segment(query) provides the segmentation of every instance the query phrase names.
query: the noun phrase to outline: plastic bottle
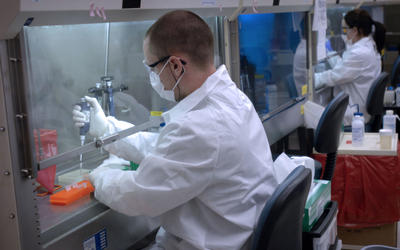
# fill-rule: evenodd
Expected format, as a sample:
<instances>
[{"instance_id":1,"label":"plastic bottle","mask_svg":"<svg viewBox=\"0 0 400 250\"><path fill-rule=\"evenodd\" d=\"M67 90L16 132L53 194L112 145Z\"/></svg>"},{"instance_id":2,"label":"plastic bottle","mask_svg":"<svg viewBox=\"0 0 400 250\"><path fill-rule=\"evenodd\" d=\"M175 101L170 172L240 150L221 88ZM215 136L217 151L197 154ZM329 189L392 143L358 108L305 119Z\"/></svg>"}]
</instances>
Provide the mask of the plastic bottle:
<instances>
[{"instance_id":1,"label":"plastic bottle","mask_svg":"<svg viewBox=\"0 0 400 250\"><path fill-rule=\"evenodd\" d=\"M395 104L395 92L392 86L390 86L385 90L384 99L384 105L387 106L391 106Z\"/></svg>"},{"instance_id":2,"label":"plastic bottle","mask_svg":"<svg viewBox=\"0 0 400 250\"><path fill-rule=\"evenodd\" d=\"M399 107L400 107L400 82L398 85L397 83L397 88L395 90L396 102L396 106Z\"/></svg>"},{"instance_id":3,"label":"plastic bottle","mask_svg":"<svg viewBox=\"0 0 400 250\"><path fill-rule=\"evenodd\" d=\"M364 124L365 124L365 119L362 112L354 112L358 115L359 115Z\"/></svg>"},{"instance_id":4,"label":"plastic bottle","mask_svg":"<svg viewBox=\"0 0 400 250\"><path fill-rule=\"evenodd\" d=\"M362 112L355 112L356 115L360 116L360 118L364 125L364 129L362 130L363 134L363 138L364 138L365 132L365 119Z\"/></svg>"},{"instance_id":5,"label":"plastic bottle","mask_svg":"<svg viewBox=\"0 0 400 250\"><path fill-rule=\"evenodd\" d=\"M353 117L352 124L352 145L355 146L361 146L363 145L364 137L364 124L362 114L361 112L356 112Z\"/></svg>"},{"instance_id":6,"label":"plastic bottle","mask_svg":"<svg viewBox=\"0 0 400 250\"><path fill-rule=\"evenodd\" d=\"M387 110L385 115L383 117L383 129L389 129L393 132L391 133L395 133L396 129L396 117L393 113L393 110Z\"/></svg>"}]
</instances>

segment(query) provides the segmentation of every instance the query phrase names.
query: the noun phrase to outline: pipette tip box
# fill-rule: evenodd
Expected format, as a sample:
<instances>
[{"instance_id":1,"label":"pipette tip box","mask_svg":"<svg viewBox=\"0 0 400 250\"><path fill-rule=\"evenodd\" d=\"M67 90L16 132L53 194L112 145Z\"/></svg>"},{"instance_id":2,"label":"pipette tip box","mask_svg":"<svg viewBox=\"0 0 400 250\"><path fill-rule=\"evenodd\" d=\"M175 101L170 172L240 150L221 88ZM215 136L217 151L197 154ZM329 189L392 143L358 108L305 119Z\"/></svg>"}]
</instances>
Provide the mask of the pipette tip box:
<instances>
[{"instance_id":1,"label":"pipette tip box","mask_svg":"<svg viewBox=\"0 0 400 250\"><path fill-rule=\"evenodd\" d=\"M58 178L58 183L61 185L69 185L75 183L76 183L85 179L87 179L86 177L90 172L90 170L88 169L77 169L61 175L60 175L56 178Z\"/></svg>"}]
</instances>

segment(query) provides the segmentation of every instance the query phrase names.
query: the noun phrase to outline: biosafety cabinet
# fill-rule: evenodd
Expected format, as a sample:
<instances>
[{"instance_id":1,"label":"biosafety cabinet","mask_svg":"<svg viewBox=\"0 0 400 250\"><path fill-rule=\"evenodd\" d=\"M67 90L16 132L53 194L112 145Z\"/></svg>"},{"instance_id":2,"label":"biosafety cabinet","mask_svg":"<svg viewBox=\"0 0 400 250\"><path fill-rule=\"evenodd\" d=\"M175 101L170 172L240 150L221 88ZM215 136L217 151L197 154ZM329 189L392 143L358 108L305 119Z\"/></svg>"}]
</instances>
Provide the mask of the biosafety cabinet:
<instances>
[{"instance_id":1,"label":"biosafety cabinet","mask_svg":"<svg viewBox=\"0 0 400 250\"><path fill-rule=\"evenodd\" d=\"M154 125L154 119L150 119L151 111L166 111L174 105L159 98L150 86L147 72L143 66L142 42L146 31L157 18L171 9L183 8L192 10L204 18L214 34L214 59L216 66L226 64L232 78L252 101L264 125L271 145L303 123L301 104L313 94L312 82L313 60L313 36L310 30L312 1L261 1L232 1L224 0L204 1L154 0L138 1L118 0L114 1L96 0L92 1L74 0L6 0L0 3L0 40L0 194L2 205L0 209L0 249L125 249L139 247L142 240L158 228L157 218L148 218L144 216L130 217L114 212L90 195L64 206L50 204L48 195L44 193L43 186L55 184L65 188L74 183L80 176L101 164L111 156L101 146L141 130L151 129ZM83 146L79 131L72 122L72 108L86 95L98 97L107 114L138 125L134 128L99 140L86 136ZM127 167L136 164L127 162Z\"/></svg>"}]
</instances>

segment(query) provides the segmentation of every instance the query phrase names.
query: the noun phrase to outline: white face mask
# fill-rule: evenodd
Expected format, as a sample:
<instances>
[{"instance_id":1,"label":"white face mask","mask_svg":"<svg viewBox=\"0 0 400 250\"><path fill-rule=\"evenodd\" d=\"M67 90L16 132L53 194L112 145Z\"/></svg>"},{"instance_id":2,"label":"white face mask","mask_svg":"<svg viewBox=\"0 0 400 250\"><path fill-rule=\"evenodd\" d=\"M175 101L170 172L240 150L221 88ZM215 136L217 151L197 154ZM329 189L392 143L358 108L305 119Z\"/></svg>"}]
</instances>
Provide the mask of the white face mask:
<instances>
[{"instance_id":1,"label":"white face mask","mask_svg":"<svg viewBox=\"0 0 400 250\"><path fill-rule=\"evenodd\" d=\"M346 47L346 49L352 46L350 45L353 45L353 41L352 41L355 35L355 34L350 38L348 38L348 35L350 36L350 34L347 35L345 33L343 36L342 34L342 39L344 40ZM349 29L347 32L348 32L351 30Z\"/></svg>"},{"instance_id":2,"label":"white face mask","mask_svg":"<svg viewBox=\"0 0 400 250\"><path fill-rule=\"evenodd\" d=\"M179 77L174 86L171 90L165 90L164 86L161 81L160 76L160 75L163 71L168 63L169 63L169 58L168 60L163 66L158 74L151 70L150 70L149 74L150 82L153 88L160 96L160 97L173 102L176 102L174 92L174 90L177 86L182 78L185 72L184 71L180 77Z\"/></svg>"}]
</instances>

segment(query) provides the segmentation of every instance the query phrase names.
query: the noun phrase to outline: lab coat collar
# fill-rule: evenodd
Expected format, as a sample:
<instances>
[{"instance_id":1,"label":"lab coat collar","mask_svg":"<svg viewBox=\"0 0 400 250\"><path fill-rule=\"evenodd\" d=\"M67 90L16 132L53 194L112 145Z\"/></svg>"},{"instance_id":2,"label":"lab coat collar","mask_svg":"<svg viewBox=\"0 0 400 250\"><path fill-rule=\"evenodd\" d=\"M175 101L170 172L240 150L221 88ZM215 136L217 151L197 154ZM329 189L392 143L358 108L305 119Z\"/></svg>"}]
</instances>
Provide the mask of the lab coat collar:
<instances>
[{"instance_id":1,"label":"lab coat collar","mask_svg":"<svg viewBox=\"0 0 400 250\"><path fill-rule=\"evenodd\" d=\"M177 119L182 116L186 113L191 110L202 100L213 90L219 81L226 78L230 79L227 71L225 65L221 65L213 74L209 76L203 84L197 89L187 96L177 104L173 108L166 112L162 113L164 120L167 124L173 120Z\"/></svg>"},{"instance_id":2,"label":"lab coat collar","mask_svg":"<svg viewBox=\"0 0 400 250\"><path fill-rule=\"evenodd\" d=\"M367 44L372 42L373 41L371 36L366 36L368 37L364 37L362 38L351 46L351 48L353 48L361 46L365 46Z\"/></svg>"}]
</instances>

